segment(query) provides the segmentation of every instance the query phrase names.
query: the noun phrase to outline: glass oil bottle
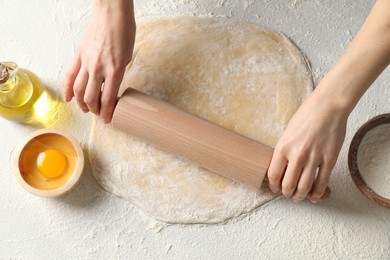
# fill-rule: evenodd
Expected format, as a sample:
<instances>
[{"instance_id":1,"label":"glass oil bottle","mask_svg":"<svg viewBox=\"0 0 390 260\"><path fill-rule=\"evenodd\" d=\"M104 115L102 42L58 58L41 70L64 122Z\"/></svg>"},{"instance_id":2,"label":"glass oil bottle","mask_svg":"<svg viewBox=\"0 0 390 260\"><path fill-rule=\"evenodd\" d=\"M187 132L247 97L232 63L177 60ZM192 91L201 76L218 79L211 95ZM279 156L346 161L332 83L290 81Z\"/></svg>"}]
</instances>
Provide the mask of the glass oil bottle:
<instances>
[{"instance_id":1,"label":"glass oil bottle","mask_svg":"<svg viewBox=\"0 0 390 260\"><path fill-rule=\"evenodd\" d=\"M49 112L50 108L48 103L49 101L49 96L47 91L40 80L35 74L28 70L18 67L17 64L10 62L0 63L0 116L9 120L24 123L35 123L39 117L44 118L44 114Z\"/></svg>"}]
</instances>

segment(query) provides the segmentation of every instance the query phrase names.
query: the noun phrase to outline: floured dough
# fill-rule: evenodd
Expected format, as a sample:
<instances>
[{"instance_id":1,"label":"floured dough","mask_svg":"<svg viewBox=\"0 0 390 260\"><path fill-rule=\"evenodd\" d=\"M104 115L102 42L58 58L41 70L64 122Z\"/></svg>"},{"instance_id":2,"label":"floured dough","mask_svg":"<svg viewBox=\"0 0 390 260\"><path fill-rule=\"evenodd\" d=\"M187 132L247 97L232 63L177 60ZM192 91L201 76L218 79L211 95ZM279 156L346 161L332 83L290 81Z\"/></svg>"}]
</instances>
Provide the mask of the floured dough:
<instances>
[{"instance_id":1,"label":"floured dough","mask_svg":"<svg viewBox=\"0 0 390 260\"><path fill-rule=\"evenodd\" d=\"M176 18L143 18L138 20L136 41L133 62L126 72L122 86L122 92L125 88L133 87L173 104L185 110L273 147L290 118L313 87L307 64L298 49L284 36L254 24L218 18L178 17ZM187 161L157 149L132 136L105 125L95 118L91 132L89 146L91 165L95 178L104 189L132 202L150 216L161 221L173 223L217 223L249 212L276 197L264 184L260 191L256 191L218 176Z\"/></svg>"}]
</instances>

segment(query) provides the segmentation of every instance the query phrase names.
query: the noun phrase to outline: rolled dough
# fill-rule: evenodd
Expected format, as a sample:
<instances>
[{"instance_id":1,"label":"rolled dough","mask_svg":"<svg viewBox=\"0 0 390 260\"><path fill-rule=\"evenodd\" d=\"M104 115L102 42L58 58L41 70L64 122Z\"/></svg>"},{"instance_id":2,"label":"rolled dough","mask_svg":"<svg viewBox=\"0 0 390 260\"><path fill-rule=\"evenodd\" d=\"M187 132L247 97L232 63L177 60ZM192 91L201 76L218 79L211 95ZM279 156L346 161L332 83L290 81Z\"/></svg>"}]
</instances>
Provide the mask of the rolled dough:
<instances>
[{"instance_id":1,"label":"rolled dough","mask_svg":"<svg viewBox=\"0 0 390 260\"><path fill-rule=\"evenodd\" d=\"M175 18L145 18L139 19L133 60L126 72L121 88L121 92L131 86L175 105L187 111L273 147L290 118L313 87L310 72L305 60L299 51L285 36L254 24L220 18L177 17ZM260 191L256 191L218 176L187 161L157 149L132 136L105 125L95 118L92 126L89 144L90 157L93 174L100 185L106 190L133 203L148 215L158 220L171 223L218 223L247 213L277 197L264 186Z\"/></svg>"}]
</instances>

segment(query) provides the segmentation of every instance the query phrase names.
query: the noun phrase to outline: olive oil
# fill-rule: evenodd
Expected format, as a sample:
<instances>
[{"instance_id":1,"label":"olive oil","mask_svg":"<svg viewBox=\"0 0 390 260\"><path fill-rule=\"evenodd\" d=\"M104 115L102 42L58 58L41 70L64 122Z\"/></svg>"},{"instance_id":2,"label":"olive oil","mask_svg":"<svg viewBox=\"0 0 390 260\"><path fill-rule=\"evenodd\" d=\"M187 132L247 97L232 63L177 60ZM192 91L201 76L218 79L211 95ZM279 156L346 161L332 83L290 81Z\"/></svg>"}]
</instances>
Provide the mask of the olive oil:
<instances>
[{"instance_id":1,"label":"olive oil","mask_svg":"<svg viewBox=\"0 0 390 260\"><path fill-rule=\"evenodd\" d=\"M34 122L39 118L36 117L44 117L43 113L47 113L49 109L48 107L49 97L48 93L41 81L33 72L19 67L14 63L8 62L6 63L0 63L0 116L13 121L25 123ZM44 111L42 111L42 107L45 107Z\"/></svg>"}]
</instances>

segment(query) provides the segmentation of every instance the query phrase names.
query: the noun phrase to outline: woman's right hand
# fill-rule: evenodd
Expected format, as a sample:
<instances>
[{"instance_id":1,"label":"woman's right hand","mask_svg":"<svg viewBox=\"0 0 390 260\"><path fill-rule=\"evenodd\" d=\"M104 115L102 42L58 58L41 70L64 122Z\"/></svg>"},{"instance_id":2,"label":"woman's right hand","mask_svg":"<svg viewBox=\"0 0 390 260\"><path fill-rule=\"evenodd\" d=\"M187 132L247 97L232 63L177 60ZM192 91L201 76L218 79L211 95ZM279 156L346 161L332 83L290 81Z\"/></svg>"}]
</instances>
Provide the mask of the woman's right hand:
<instances>
[{"instance_id":1,"label":"woman's right hand","mask_svg":"<svg viewBox=\"0 0 390 260\"><path fill-rule=\"evenodd\" d=\"M64 100L69 103L74 96L79 107L85 112L91 112L102 117L105 123L111 122L113 112L116 104L119 88L122 81L126 66L131 61L134 46L136 26L134 17L133 4L131 0L96 0L94 4L94 10L93 17L75 54L72 62L67 72L63 86Z\"/></svg>"}]
</instances>

